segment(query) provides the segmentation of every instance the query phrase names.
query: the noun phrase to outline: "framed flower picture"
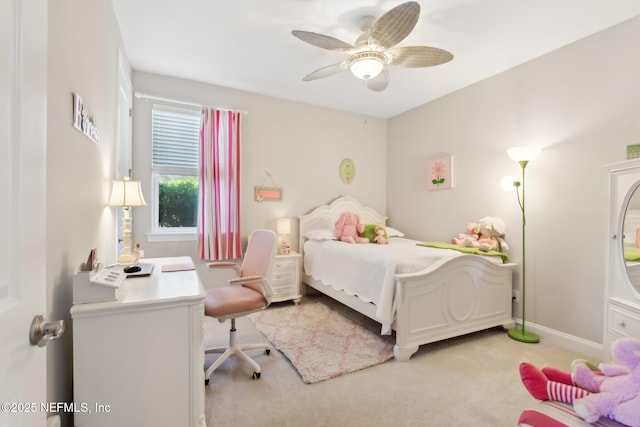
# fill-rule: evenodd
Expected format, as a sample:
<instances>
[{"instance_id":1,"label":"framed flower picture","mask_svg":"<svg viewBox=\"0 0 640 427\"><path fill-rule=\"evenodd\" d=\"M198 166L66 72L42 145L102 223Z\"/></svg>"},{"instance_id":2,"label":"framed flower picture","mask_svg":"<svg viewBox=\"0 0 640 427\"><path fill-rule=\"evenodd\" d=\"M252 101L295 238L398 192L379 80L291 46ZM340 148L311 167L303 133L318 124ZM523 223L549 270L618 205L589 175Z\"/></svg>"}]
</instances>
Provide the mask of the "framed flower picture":
<instances>
[{"instance_id":1,"label":"framed flower picture","mask_svg":"<svg viewBox=\"0 0 640 427\"><path fill-rule=\"evenodd\" d=\"M453 188L453 172L452 168L453 164L453 156L449 155L437 159L429 160L427 167L427 190L436 190L449 189Z\"/></svg>"}]
</instances>

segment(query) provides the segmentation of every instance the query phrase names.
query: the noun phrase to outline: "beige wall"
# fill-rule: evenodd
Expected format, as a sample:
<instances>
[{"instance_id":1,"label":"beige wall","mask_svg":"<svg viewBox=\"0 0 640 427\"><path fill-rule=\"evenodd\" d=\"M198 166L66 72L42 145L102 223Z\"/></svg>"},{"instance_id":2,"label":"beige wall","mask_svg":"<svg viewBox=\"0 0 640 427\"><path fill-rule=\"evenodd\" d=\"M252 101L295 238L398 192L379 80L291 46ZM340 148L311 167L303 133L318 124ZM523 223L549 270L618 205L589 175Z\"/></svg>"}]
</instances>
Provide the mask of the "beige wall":
<instances>
[{"instance_id":1,"label":"beige wall","mask_svg":"<svg viewBox=\"0 0 640 427\"><path fill-rule=\"evenodd\" d=\"M47 255L46 262L48 319L65 319L67 330L61 338L47 347L47 397L49 402L72 401L72 325L69 313L72 302L72 277L87 256L91 248L97 248L101 259L108 263L114 262L115 228L115 209L106 207L112 180L115 176L115 148L117 133L117 98L119 33L109 0L57 0L49 3L48 105L47 190ZM72 92L79 92L100 133L100 142L97 146L72 126ZM63 414L63 425L71 425L71 414Z\"/></svg>"},{"instance_id":2,"label":"beige wall","mask_svg":"<svg viewBox=\"0 0 640 427\"><path fill-rule=\"evenodd\" d=\"M503 175L520 175L520 168L506 156L507 147L537 143L545 147L539 158L526 167L527 255L527 321L598 344L602 343L604 310L603 303L605 272L606 206L604 164L625 160L626 145L640 142L640 79L640 51L628 42L640 38L640 17L627 22L389 120L388 125L388 213L393 223L418 239L445 240L464 230L465 221L490 215L502 217L507 223L512 259L521 263L520 212L513 192L505 193L499 187ZM425 191L426 160L443 154L453 154L455 163L455 189L435 192ZM514 313L520 317L520 305L514 305Z\"/></svg>"},{"instance_id":3,"label":"beige wall","mask_svg":"<svg viewBox=\"0 0 640 427\"><path fill-rule=\"evenodd\" d=\"M136 71L133 75L133 90L152 96L245 111L242 121L242 168L241 229L244 236L256 228L275 228L275 220L280 217L298 217L317 205L326 203L340 195L351 194L384 213L386 205L386 121L338 111L221 87ZM143 192L151 199L151 154L150 118L153 101L135 97L133 111L133 176L143 182ZM151 229L151 209L137 207L134 211L134 241L139 242L145 247L145 256L196 255L196 242L170 243L148 243L147 234ZM265 172L269 172L278 186L284 188L284 201L256 203L253 198L255 186L272 184ZM346 185L340 181L338 172L339 164L347 156L356 164L356 176L353 183ZM200 263L199 268L204 280L209 282L207 269ZM291 242L296 242L295 236L291 236Z\"/></svg>"}]
</instances>

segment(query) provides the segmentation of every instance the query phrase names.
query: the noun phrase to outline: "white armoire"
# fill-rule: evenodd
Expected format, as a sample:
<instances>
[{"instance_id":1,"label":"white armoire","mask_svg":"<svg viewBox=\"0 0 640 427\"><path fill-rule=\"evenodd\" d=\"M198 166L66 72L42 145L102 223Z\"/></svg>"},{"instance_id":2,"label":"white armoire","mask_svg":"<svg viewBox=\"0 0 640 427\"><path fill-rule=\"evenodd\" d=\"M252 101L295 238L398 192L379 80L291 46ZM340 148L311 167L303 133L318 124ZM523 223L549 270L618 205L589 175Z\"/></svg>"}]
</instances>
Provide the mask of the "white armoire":
<instances>
[{"instance_id":1,"label":"white armoire","mask_svg":"<svg viewBox=\"0 0 640 427\"><path fill-rule=\"evenodd\" d=\"M609 204L606 282L604 345L604 358L609 360L611 343L620 337L631 336L640 339L640 159L634 159L605 166L608 176L608 194Z\"/></svg>"}]
</instances>

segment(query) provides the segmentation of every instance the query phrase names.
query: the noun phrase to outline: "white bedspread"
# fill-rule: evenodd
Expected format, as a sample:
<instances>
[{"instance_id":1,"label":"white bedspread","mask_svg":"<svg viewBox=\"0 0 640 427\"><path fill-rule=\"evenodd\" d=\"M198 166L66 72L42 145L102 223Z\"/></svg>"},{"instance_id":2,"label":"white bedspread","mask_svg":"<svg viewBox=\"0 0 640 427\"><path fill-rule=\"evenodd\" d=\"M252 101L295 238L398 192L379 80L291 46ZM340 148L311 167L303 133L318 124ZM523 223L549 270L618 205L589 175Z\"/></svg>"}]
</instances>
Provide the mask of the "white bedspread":
<instances>
[{"instance_id":1,"label":"white bedspread","mask_svg":"<svg viewBox=\"0 0 640 427\"><path fill-rule=\"evenodd\" d=\"M399 273L410 273L422 270L442 258L462 256L461 252L453 250L416 246L417 241L403 238L393 237L388 245L368 244L350 244L339 241L307 241L304 246L304 270L307 275L337 290L341 290L350 295L357 295L361 300L376 304L376 315L382 324L382 334L391 333L391 325L394 319L393 301L395 285L394 274Z\"/></svg>"}]
</instances>

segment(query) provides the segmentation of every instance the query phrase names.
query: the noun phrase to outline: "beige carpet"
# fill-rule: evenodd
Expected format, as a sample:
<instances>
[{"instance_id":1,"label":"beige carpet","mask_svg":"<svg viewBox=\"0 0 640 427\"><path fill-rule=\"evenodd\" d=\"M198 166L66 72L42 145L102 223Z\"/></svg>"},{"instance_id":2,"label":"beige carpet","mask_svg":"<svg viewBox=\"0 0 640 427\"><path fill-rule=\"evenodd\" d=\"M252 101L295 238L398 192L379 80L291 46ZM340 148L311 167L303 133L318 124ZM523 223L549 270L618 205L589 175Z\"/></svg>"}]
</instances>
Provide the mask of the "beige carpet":
<instances>
[{"instance_id":1,"label":"beige carpet","mask_svg":"<svg viewBox=\"0 0 640 427\"><path fill-rule=\"evenodd\" d=\"M501 329L492 329L462 337L422 346L408 362L391 361L326 381L313 384L304 384L286 358L276 350L268 356L256 350L255 359L262 365L262 377L258 380L251 379L251 372L235 359L226 362L213 374L205 392L207 426L260 427L344 427L460 426L489 427L514 426L520 411L535 402L521 384L518 372L519 362L528 361L538 366L552 366L569 369L571 360L585 356L559 349L543 342L539 344L525 344L511 340ZM238 339L242 342L268 342L247 317L237 321ZM222 345L227 341L228 325L207 318L207 345ZM342 306L334 305L337 310L375 332L379 332L379 325ZM303 298L303 304L319 300L331 304L326 297L316 296Z\"/></svg>"}]
</instances>

